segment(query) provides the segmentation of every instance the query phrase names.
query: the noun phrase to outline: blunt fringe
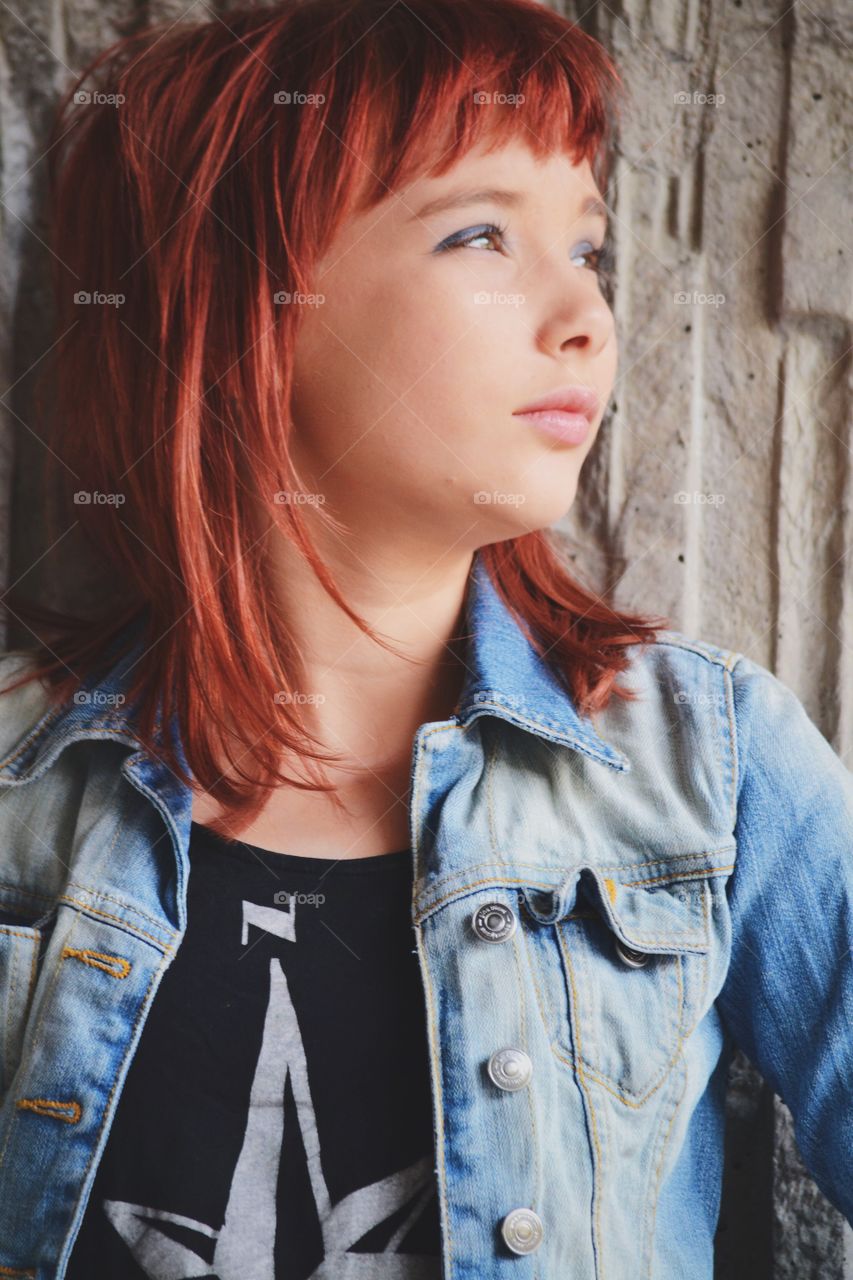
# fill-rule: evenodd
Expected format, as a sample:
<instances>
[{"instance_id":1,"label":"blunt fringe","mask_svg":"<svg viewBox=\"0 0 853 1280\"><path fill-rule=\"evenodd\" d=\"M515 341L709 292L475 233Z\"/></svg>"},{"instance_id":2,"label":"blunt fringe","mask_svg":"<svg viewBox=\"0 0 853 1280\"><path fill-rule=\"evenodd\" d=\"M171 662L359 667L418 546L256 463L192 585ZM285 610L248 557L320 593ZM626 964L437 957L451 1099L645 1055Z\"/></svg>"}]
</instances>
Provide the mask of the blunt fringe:
<instances>
[{"instance_id":1,"label":"blunt fringe","mask_svg":"<svg viewBox=\"0 0 853 1280\"><path fill-rule=\"evenodd\" d=\"M276 607L270 567L255 525L259 509L305 556L330 595L364 633L392 649L347 603L314 546L299 503L281 499L303 488L290 455L292 354L300 307L276 304L276 293L310 294L317 263L346 215L371 208L389 192L424 174L441 175L475 143L523 140L540 158L558 152L588 163L604 191L622 90L618 74L604 47L567 18L533 0L286 0L273 6L238 9L201 24L160 24L124 35L92 61L59 102L49 143L49 231L58 328L45 368L56 389L57 423L43 432L58 471L62 522L76 523L105 571L111 599L99 616L81 616L40 605L10 588L2 606L33 633L35 662L22 681L42 677L54 705L64 703L130 649L130 635L145 637L130 696L141 710L133 731L183 782L208 791L223 809L214 829L232 839L254 819L278 784L333 792L321 765L338 759L309 733L295 696L298 656ZM493 583L582 714L634 695L615 681L628 664L627 646L652 642L669 620L623 613L570 573L549 530L542 529L479 550ZM121 306L78 306L79 291L124 295ZM168 726L176 716L189 775L170 736L155 738L155 723ZM483 93L524 94L522 103L482 110ZM306 765L307 778L280 773L281 760L295 756ZM123 496L121 501L80 502L77 491ZM310 109L288 107L300 94L316 96ZM342 526L319 507L316 516L339 534Z\"/></svg>"}]
</instances>

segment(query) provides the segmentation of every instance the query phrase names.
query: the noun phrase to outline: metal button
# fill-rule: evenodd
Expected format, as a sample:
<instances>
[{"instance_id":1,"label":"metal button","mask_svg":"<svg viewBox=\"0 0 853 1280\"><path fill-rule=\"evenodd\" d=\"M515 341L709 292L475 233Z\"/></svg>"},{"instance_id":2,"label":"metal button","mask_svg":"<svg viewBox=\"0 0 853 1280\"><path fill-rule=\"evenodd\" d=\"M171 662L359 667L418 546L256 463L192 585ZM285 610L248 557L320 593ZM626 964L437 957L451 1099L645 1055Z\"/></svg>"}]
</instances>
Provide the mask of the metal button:
<instances>
[{"instance_id":1,"label":"metal button","mask_svg":"<svg viewBox=\"0 0 853 1280\"><path fill-rule=\"evenodd\" d=\"M614 939L616 951L622 961L629 966L638 968L644 966L648 961L650 954L628 947L617 938Z\"/></svg>"},{"instance_id":2,"label":"metal button","mask_svg":"<svg viewBox=\"0 0 853 1280\"><path fill-rule=\"evenodd\" d=\"M492 902L479 906L473 914L471 922L475 934L483 940L490 942L502 942L511 938L517 928L517 919L512 910L505 904L501 902Z\"/></svg>"},{"instance_id":3,"label":"metal button","mask_svg":"<svg viewBox=\"0 0 853 1280\"><path fill-rule=\"evenodd\" d=\"M516 1091L526 1086L531 1079L533 1064L527 1053L515 1047L509 1047L495 1051L489 1058L487 1068L490 1078L499 1088L510 1091Z\"/></svg>"},{"instance_id":4,"label":"metal button","mask_svg":"<svg viewBox=\"0 0 853 1280\"><path fill-rule=\"evenodd\" d=\"M502 1223L501 1230L504 1241L510 1250L521 1255L532 1253L541 1245L543 1234L543 1225L540 1218L533 1210L526 1208L517 1208L508 1213Z\"/></svg>"}]
</instances>

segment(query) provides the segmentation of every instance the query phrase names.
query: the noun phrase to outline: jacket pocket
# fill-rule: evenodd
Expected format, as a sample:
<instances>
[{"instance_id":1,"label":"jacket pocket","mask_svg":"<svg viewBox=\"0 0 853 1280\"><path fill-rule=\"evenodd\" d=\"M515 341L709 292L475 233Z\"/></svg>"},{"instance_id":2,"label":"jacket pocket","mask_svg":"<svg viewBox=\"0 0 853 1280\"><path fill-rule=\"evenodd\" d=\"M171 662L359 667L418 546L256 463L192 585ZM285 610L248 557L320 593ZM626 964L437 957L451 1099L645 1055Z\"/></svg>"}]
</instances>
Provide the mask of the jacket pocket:
<instances>
[{"instance_id":1,"label":"jacket pocket","mask_svg":"<svg viewBox=\"0 0 853 1280\"><path fill-rule=\"evenodd\" d=\"M707 984L710 945L711 889L706 878L666 883L621 883L587 867L582 872L572 910L561 916L551 908L555 896L531 888L522 891L528 948L540 1008L557 1054L567 1057L577 1071L597 1079L634 1105L642 1102L659 1087L675 1065L682 1041L697 1022Z\"/></svg>"}]
</instances>

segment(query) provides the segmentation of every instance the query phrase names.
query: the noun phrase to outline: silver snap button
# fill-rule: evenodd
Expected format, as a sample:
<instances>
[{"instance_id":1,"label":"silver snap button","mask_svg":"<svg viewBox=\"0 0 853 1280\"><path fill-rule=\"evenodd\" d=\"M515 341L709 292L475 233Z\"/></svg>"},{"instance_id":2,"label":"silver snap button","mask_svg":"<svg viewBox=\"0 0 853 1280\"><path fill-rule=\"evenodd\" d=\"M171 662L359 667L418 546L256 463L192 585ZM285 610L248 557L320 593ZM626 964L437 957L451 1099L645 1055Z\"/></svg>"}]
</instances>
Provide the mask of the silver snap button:
<instances>
[{"instance_id":1,"label":"silver snap button","mask_svg":"<svg viewBox=\"0 0 853 1280\"><path fill-rule=\"evenodd\" d=\"M649 957L648 953L642 952L626 946L618 938L614 939L616 951L622 961L629 966L638 968L644 966L648 961Z\"/></svg>"},{"instance_id":2,"label":"silver snap button","mask_svg":"<svg viewBox=\"0 0 853 1280\"><path fill-rule=\"evenodd\" d=\"M508 1213L504 1219L501 1228L503 1238L507 1246L512 1252L522 1255L534 1252L541 1244L543 1236L543 1226L540 1218L533 1210L526 1208L517 1208Z\"/></svg>"},{"instance_id":3,"label":"silver snap button","mask_svg":"<svg viewBox=\"0 0 853 1280\"><path fill-rule=\"evenodd\" d=\"M532 1075L533 1064L528 1054L522 1050L514 1047L509 1047L495 1051L490 1057L487 1066L488 1074L495 1085L504 1090L514 1091L524 1088L529 1082Z\"/></svg>"},{"instance_id":4,"label":"silver snap button","mask_svg":"<svg viewBox=\"0 0 853 1280\"><path fill-rule=\"evenodd\" d=\"M492 902L480 906L475 910L471 919L473 931L480 939L490 942L502 942L511 938L517 928L517 919L512 910L505 904L501 902Z\"/></svg>"}]
</instances>

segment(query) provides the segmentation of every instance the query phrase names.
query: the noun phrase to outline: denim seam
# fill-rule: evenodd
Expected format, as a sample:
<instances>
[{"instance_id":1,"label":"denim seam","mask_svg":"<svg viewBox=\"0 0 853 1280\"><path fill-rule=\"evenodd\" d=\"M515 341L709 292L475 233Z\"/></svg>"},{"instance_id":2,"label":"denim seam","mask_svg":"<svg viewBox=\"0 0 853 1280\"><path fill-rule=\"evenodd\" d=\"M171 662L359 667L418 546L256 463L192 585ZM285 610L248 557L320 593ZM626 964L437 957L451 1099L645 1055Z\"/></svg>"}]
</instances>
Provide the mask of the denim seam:
<instances>
[{"instance_id":1,"label":"denim seam","mask_svg":"<svg viewBox=\"0 0 853 1280\"><path fill-rule=\"evenodd\" d=\"M686 1063L681 1052L679 1043L679 1054L684 1064L681 1093L676 1096L673 1092L673 1103L669 1122L660 1142L660 1150L650 1192L652 1210L651 1221L647 1232L648 1268L646 1274L646 1280L654 1280L652 1272L652 1265L654 1257L654 1227L660 1191L660 1184L664 1160L671 1131L680 1107L685 1095L687 1086L687 1076ZM648 1204L644 1212L644 1221L648 1212Z\"/></svg>"},{"instance_id":2,"label":"denim seam","mask_svg":"<svg viewBox=\"0 0 853 1280\"><path fill-rule=\"evenodd\" d=\"M523 1090L527 1104L533 1141L534 1179L535 1188L532 1206L537 1210L542 1201L541 1189L542 1181L542 1169L541 1150L531 1090L536 1088L535 1075L532 1083ZM527 1032L528 1015L525 994L524 984L521 973L521 964L517 937L513 937L513 966L518 992L519 1017L521 1029L521 1048L527 1053L530 1047ZM537 1257L533 1280L540 1280L539 1261Z\"/></svg>"},{"instance_id":3,"label":"denim seam","mask_svg":"<svg viewBox=\"0 0 853 1280\"><path fill-rule=\"evenodd\" d=\"M573 969L570 958L565 953L568 964L567 970L572 993L572 1011L570 1011L570 1021L574 1026L574 1031L576 1050L576 1062L574 1072L586 1101L588 1115L590 1120L594 1147L597 1159L593 1158L593 1170L592 1174L594 1207L593 1216L594 1262L597 1278L604 1280L603 1256L601 1238L600 1212L604 1180L604 1164L602 1151L598 1135L598 1123L591 1094L587 1087L579 1020L572 1015L579 1010Z\"/></svg>"},{"instance_id":4,"label":"denim seam","mask_svg":"<svg viewBox=\"0 0 853 1280\"><path fill-rule=\"evenodd\" d=\"M490 852L496 855L498 850L497 829L494 808L494 790L495 762L497 754L497 746L494 740L487 746L485 765L486 808L490 842Z\"/></svg>"},{"instance_id":5,"label":"denim seam","mask_svg":"<svg viewBox=\"0 0 853 1280\"><path fill-rule=\"evenodd\" d=\"M66 885L78 888L89 894L98 901L111 902L131 912L136 916L149 922L159 928L163 928L162 919L151 915L140 909L130 901L102 891L91 889L88 885L69 878ZM173 930L162 929L173 940L176 935Z\"/></svg>"},{"instance_id":6,"label":"denim seam","mask_svg":"<svg viewBox=\"0 0 853 1280\"><path fill-rule=\"evenodd\" d=\"M738 794L740 770L741 766L737 724L734 702L734 692L733 668L729 669L725 681L726 708L729 725L729 770L731 790L730 813L730 821L733 832L737 823Z\"/></svg>"},{"instance_id":7,"label":"denim seam","mask_svg":"<svg viewBox=\"0 0 853 1280\"><path fill-rule=\"evenodd\" d=\"M34 990L41 933L37 930L32 933L24 933L11 927L1 927L0 934L11 937L24 937L34 944L31 948L30 971L26 994L23 999L22 1024L29 1010ZM8 1055L12 1043L11 1024L12 1011L16 1008L18 985L19 955L19 946L15 944L11 946L12 960L10 972L10 993L6 1011L4 1035L4 1056ZM5 1089L6 1065L4 1061L3 1087Z\"/></svg>"},{"instance_id":8,"label":"denim seam","mask_svg":"<svg viewBox=\"0 0 853 1280\"><path fill-rule=\"evenodd\" d=\"M710 979L710 961L706 955L702 968L702 986L697 1001L699 1011L690 1027L682 1025L680 1029L682 1043L692 1035L704 1015L702 1011ZM706 921L706 932L709 932L710 921L709 906L710 886L706 883L703 888L702 899L703 911ZM679 956L680 963L683 957Z\"/></svg>"},{"instance_id":9,"label":"denim seam","mask_svg":"<svg viewBox=\"0 0 853 1280\"><path fill-rule=\"evenodd\" d=\"M66 704L56 704L46 710L38 721L12 751L10 754L0 760L0 769L4 769L15 762L20 755L35 741L42 737L49 728L51 724L67 706Z\"/></svg>"},{"instance_id":10,"label":"denim seam","mask_svg":"<svg viewBox=\"0 0 853 1280\"><path fill-rule=\"evenodd\" d=\"M683 989L681 981L681 956L678 954L676 968L677 1010L672 1022L676 1040L674 1049L656 1077L652 1077L652 1083L643 1091L636 1091L620 1083L606 1072L599 1069L582 1052L580 1046L580 1036L578 1036L578 1055L583 1071L605 1087L619 1100L629 1105L628 1099L634 1099L634 1107L640 1107L663 1084L670 1074L682 1043L681 1026L683 1003ZM564 929L557 929L557 935L561 952L567 965L571 965ZM591 1026L595 1024L594 1010L590 1020ZM576 989L573 982L573 992L576 996ZM578 1016L581 1010L578 1003ZM582 960L584 967L586 962Z\"/></svg>"},{"instance_id":11,"label":"denim seam","mask_svg":"<svg viewBox=\"0 0 853 1280\"><path fill-rule=\"evenodd\" d=\"M172 952L176 948L171 944L163 943L161 939L134 925L130 921L108 912L99 909L91 903L67 894L63 894L58 897L57 902L63 902L81 908L83 912L114 923L127 929L132 935L156 944L159 950L165 954Z\"/></svg>"},{"instance_id":12,"label":"denim seam","mask_svg":"<svg viewBox=\"0 0 853 1280\"><path fill-rule=\"evenodd\" d=\"M672 871L663 876L620 882L633 887L650 883L672 881L698 875L711 875L733 869L733 864L727 866L710 868L702 866L692 871L675 868L674 863L699 859L733 852L733 846L730 844L707 850L638 862L593 864L600 873L626 871L661 865L672 867ZM495 867L499 863L479 861L457 871L448 873L441 877L442 883L449 883L455 880L460 881L463 889L472 884L483 884L483 880L471 882L466 879L471 873L487 867ZM500 861L507 869L520 870L528 869L540 873L548 869L540 862L522 862L512 857L511 862ZM517 883L528 883L533 887L540 887L546 890L554 886L541 880L533 881L515 879ZM418 865L418 883L424 883L423 868ZM506 876L495 876L502 882L510 882ZM565 869L554 867L555 874ZM593 865L588 862L577 866ZM456 891L451 889L449 897ZM446 899L440 898L438 904Z\"/></svg>"},{"instance_id":13,"label":"denim seam","mask_svg":"<svg viewBox=\"0 0 853 1280\"><path fill-rule=\"evenodd\" d=\"M21 889L12 882L0 881L0 889L12 889L17 894L29 900L40 903L51 903L55 901L54 897L48 894L44 894L27 890ZM7 909L15 909L7 904Z\"/></svg>"},{"instance_id":14,"label":"denim seam","mask_svg":"<svg viewBox=\"0 0 853 1280\"><path fill-rule=\"evenodd\" d=\"M573 1047L569 1052L571 1057L566 1058L565 1054L558 1051L559 1046L552 1036L552 1027L546 1012L546 1006L536 973L536 965L527 953L527 948L525 948L527 964L527 971L530 975L543 1027L548 1045L555 1057L564 1062L568 1062L574 1072L576 1065L576 1052Z\"/></svg>"},{"instance_id":15,"label":"denim seam","mask_svg":"<svg viewBox=\"0 0 853 1280\"><path fill-rule=\"evenodd\" d=\"M540 881L533 881L525 877L499 876L495 875L472 881L466 881L460 886L449 891L433 901L424 909L415 913L414 920L418 924L446 903L455 899L472 893L487 885L492 887L518 885L546 890L553 889L553 885ZM703 868L695 873L695 876L709 876L733 869L729 866L718 868ZM678 873L672 880L687 878ZM694 940L685 945L700 945ZM520 867L526 864L515 864ZM542 870L539 865L536 870ZM637 883L648 883L642 881Z\"/></svg>"}]
</instances>

